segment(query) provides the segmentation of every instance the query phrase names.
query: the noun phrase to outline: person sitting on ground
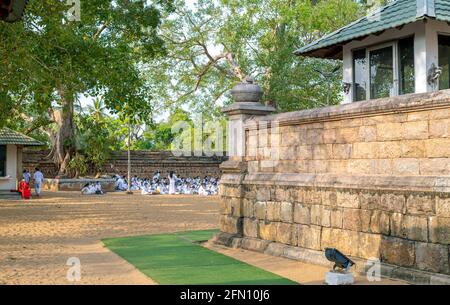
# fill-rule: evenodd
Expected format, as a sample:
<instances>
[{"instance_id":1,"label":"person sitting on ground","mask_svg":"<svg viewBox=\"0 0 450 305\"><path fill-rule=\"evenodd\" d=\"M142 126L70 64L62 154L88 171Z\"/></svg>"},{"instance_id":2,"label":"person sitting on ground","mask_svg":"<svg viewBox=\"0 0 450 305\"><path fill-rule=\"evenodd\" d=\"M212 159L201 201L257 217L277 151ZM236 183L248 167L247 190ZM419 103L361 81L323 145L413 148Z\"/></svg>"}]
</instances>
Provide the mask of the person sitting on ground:
<instances>
[{"instance_id":1,"label":"person sitting on ground","mask_svg":"<svg viewBox=\"0 0 450 305\"><path fill-rule=\"evenodd\" d=\"M142 187L141 194L144 195L151 195L153 194L153 190L149 183L147 181Z\"/></svg>"},{"instance_id":2,"label":"person sitting on ground","mask_svg":"<svg viewBox=\"0 0 450 305\"><path fill-rule=\"evenodd\" d=\"M119 177L119 178L116 183L116 189L119 191L126 191L128 189L128 185L125 179L125 177Z\"/></svg>"},{"instance_id":3,"label":"person sitting on ground","mask_svg":"<svg viewBox=\"0 0 450 305\"><path fill-rule=\"evenodd\" d=\"M22 200L23 199L27 199L27 200L31 199L31 190L29 184L30 183L27 183L25 179L22 179L22 180L19 185L19 189L18 190L21 195Z\"/></svg>"},{"instance_id":4,"label":"person sitting on ground","mask_svg":"<svg viewBox=\"0 0 450 305\"><path fill-rule=\"evenodd\" d=\"M158 171L154 174L153 179L153 183L158 183L160 179L160 172Z\"/></svg>"},{"instance_id":5,"label":"person sitting on ground","mask_svg":"<svg viewBox=\"0 0 450 305\"><path fill-rule=\"evenodd\" d=\"M161 186L159 185L156 187L155 194L158 195L164 194L162 190L161 191Z\"/></svg>"},{"instance_id":6,"label":"person sitting on ground","mask_svg":"<svg viewBox=\"0 0 450 305\"><path fill-rule=\"evenodd\" d=\"M198 190L198 194L202 196L207 196L208 194L204 185L203 184L201 185L200 186Z\"/></svg>"},{"instance_id":7,"label":"person sitting on ground","mask_svg":"<svg viewBox=\"0 0 450 305\"><path fill-rule=\"evenodd\" d=\"M141 189L140 184L140 182L138 178L136 177L138 176L133 176L135 177L131 179L132 183L131 181L131 191L137 191Z\"/></svg>"},{"instance_id":8,"label":"person sitting on ground","mask_svg":"<svg viewBox=\"0 0 450 305\"><path fill-rule=\"evenodd\" d=\"M96 196L97 195L103 195L104 193L102 189L101 183L99 181L97 182L96 183L94 187L95 191Z\"/></svg>"},{"instance_id":9,"label":"person sitting on ground","mask_svg":"<svg viewBox=\"0 0 450 305\"><path fill-rule=\"evenodd\" d=\"M82 194L85 195L91 195L95 193L95 187L90 183L86 183L88 184L85 184L81 191Z\"/></svg>"}]
</instances>

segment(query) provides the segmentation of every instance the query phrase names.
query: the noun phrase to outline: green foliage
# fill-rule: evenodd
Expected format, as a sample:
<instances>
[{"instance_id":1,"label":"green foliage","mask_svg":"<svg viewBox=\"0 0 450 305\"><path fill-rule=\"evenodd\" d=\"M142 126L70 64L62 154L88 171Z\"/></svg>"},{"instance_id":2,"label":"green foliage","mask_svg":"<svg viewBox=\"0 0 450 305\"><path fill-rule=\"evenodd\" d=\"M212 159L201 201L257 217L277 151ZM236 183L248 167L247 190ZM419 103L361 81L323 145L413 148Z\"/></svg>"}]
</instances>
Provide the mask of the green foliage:
<instances>
[{"instance_id":1,"label":"green foliage","mask_svg":"<svg viewBox=\"0 0 450 305\"><path fill-rule=\"evenodd\" d=\"M101 100L97 99L92 107L90 107L90 113L87 115L78 115L76 120L78 128L77 133L77 147L86 157L86 161L94 166L97 172L101 172L102 167L108 159L115 144L115 139L108 125L108 121L104 112L104 107Z\"/></svg>"},{"instance_id":2,"label":"green foliage","mask_svg":"<svg viewBox=\"0 0 450 305\"><path fill-rule=\"evenodd\" d=\"M341 62L296 57L292 54L296 49L356 19L365 13L365 5L351 0L303 0L299 1L283 0L226 0L216 1L198 0L194 8L187 6L181 0L176 2L176 11L168 18L164 18L161 28L162 35L167 43L167 56L148 66L147 72L149 81L166 83L165 87L155 86L155 95L163 99L189 106L195 112L210 113L212 117L218 117L220 106L232 102L227 92L241 79L239 72L255 79L265 90L264 100L277 103L279 111L289 111L338 103L341 98ZM320 72L329 73L337 69L331 78L325 80ZM328 102L328 83L331 89L331 97ZM234 55L230 61L229 54Z\"/></svg>"},{"instance_id":3,"label":"green foliage","mask_svg":"<svg viewBox=\"0 0 450 305\"><path fill-rule=\"evenodd\" d=\"M82 176L87 174L88 172L87 160L84 156L80 154L76 154L69 162L67 168L68 166L69 171L73 171L73 176L77 178L81 175Z\"/></svg>"},{"instance_id":4,"label":"green foliage","mask_svg":"<svg viewBox=\"0 0 450 305\"><path fill-rule=\"evenodd\" d=\"M181 109L177 108L170 115L167 120L153 125L149 125L137 141L133 143L133 149L143 149L157 151L166 151L174 149L179 149L181 144L192 153L195 148L205 151L223 152L224 148L223 146L226 141L226 120L223 118L214 120L206 114L202 115L201 119L195 115L191 115L187 112ZM195 143L196 138L200 143ZM202 131L201 136L197 132Z\"/></svg>"},{"instance_id":5,"label":"green foliage","mask_svg":"<svg viewBox=\"0 0 450 305\"><path fill-rule=\"evenodd\" d=\"M66 5L66 1L42 0L30 2L22 22L11 24L0 22L0 36L2 40L0 47L0 125L14 125L16 120L23 120L23 114L27 116L26 124L17 127L25 129L32 128L40 118L46 119L48 124L38 127L53 135L61 127L55 128L55 112L61 110L66 115L63 119L71 120L70 105L82 94L90 96L101 96L107 109L112 113L123 118L131 117L141 121L150 121L154 110L152 95L141 73L141 66L146 62L165 53L164 44L157 31L161 21L161 12L169 12L173 9L171 0L146 1L142 0L97 0L81 1L81 22L70 22L66 16L70 6ZM71 132L62 132L63 136L68 137ZM63 138L63 142L67 144L70 139Z\"/></svg>"},{"instance_id":6,"label":"green foliage","mask_svg":"<svg viewBox=\"0 0 450 305\"><path fill-rule=\"evenodd\" d=\"M143 134L141 138L137 142L133 144L133 148L139 150L143 150L162 151L170 149L170 144L172 141L174 136L172 134L170 125L166 123L159 123L155 127L147 129Z\"/></svg>"},{"instance_id":7,"label":"green foliage","mask_svg":"<svg viewBox=\"0 0 450 305\"><path fill-rule=\"evenodd\" d=\"M186 135L190 134L193 127L192 122L190 118L188 113L179 108L175 108L169 116L167 120L156 124L148 125L147 128L135 143L133 143L133 149L144 149L148 150L157 151L170 150L172 142L177 135L172 132L172 127L178 122L186 122L190 127L189 129L184 131Z\"/></svg>"},{"instance_id":8,"label":"green foliage","mask_svg":"<svg viewBox=\"0 0 450 305\"><path fill-rule=\"evenodd\" d=\"M175 137L194 146L193 127L194 114L202 113L205 121L217 122L225 126L220 108L232 102L228 91L245 75L253 78L265 89L264 101L276 103L279 111L290 111L339 103L341 97L341 62L296 57L292 54L296 49L366 14L367 1L345 0L199 0L188 6L183 0L135 1L121 0L96 0L82 1L80 22L69 22L66 15L68 8L64 1L43 0L31 1L22 22L12 24L0 23L0 125L7 125L55 146L54 136L60 128L55 118L59 110L67 111L67 103L77 103L82 95L98 97L88 115L79 107L75 107L75 143L70 136L64 142L73 144L99 169L111 151L127 148L128 122L132 125L132 149L169 150ZM191 126L174 135L172 129L177 121L185 121ZM169 111L171 117L160 123L155 123L154 118ZM204 143L215 134L205 125ZM326 79L320 74L338 71ZM331 90L328 99L328 85Z\"/></svg>"}]
</instances>

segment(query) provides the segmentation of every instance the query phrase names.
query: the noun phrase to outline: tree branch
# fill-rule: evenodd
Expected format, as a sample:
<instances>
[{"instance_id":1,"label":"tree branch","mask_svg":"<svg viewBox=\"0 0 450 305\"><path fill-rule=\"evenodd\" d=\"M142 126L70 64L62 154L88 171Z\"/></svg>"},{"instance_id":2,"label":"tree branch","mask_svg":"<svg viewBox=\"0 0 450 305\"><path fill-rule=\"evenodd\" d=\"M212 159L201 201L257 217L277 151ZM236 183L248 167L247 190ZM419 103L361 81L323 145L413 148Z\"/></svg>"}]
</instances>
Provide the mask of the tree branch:
<instances>
[{"instance_id":1,"label":"tree branch","mask_svg":"<svg viewBox=\"0 0 450 305\"><path fill-rule=\"evenodd\" d=\"M97 31L94 35L93 38L93 40L97 40L97 39L101 34L108 26L110 21L106 21Z\"/></svg>"}]
</instances>

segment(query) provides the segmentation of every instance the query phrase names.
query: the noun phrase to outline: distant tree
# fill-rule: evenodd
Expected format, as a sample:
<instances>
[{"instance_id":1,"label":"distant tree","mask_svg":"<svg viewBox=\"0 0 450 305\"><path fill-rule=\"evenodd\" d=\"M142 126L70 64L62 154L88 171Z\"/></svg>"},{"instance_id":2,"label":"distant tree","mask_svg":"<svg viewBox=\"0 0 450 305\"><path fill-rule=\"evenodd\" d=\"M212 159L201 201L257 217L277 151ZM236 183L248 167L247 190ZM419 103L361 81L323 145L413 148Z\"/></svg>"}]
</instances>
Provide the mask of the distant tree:
<instances>
[{"instance_id":1,"label":"distant tree","mask_svg":"<svg viewBox=\"0 0 450 305\"><path fill-rule=\"evenodd\" d=\"M82 155L85 161L94 166L95 169L99 174L102 170L103 166L108 159L115 145L115 139L108 122L102 99L96 99L92 106L88 107L89 111L87 114L80 113L75 115L75 122L77 127L74 135L76 140L76 150L78 151L78 155ZM75 162L75 164L79 164L79 162Z\"/></svg>"},{"instance_id":2,"label":"distant tree","mask_svg":"<svg viewBox=\"0 0 450 305\"><path fill-rule=\"evenodd\" d=\"M179 108L172 110L172 111L167 120L156 124L148 125L146 129L143 133L141 137L135 142L133 148L136 149L143 149L155 151L161 151L165 150L167 151L171 149L171 145L176 135L172 131L172 127L178 122L186 122L191 127L187 130L184 130L186 136L191 133L193 126L192 121L187 112Z\"/></svg>"}]
</instances>

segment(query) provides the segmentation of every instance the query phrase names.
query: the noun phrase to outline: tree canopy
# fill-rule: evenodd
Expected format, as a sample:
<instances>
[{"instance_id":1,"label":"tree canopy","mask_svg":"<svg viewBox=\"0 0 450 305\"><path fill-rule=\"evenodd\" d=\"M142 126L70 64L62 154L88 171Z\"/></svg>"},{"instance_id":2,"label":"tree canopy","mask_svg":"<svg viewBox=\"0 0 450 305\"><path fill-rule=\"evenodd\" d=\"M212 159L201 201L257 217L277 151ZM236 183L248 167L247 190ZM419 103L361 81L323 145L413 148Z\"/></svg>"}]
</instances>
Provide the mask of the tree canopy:
<instances>
[{"instance_id":1,"label":"tree canopy","mask_svg":"<svg viewBox=\"0 0 450 305\"><path fill-rule=\"evenodd\" d=\"M192 125L193 114L203 114L204 121L224 123L220 108L232 101L228 92L236 83L251 78L261 85L265 91L264 102L274 104L280 112L337 104L341 98L341 62L321 60L293 56L294 50L364 15L368 6L367 1L342 0L199 0L186 2L182 0L97 0L81 1L81 21L71 21L67 1L41 0L30 0L22 22L11 24L0 22L0 125L7 125L43 140L49 139L53 159L60 167L60 173L64 174L71 159L81 153L86 160L101 163L108 151L123 149L127 138L128 122L132 121L133 148L158 150L169 149L174 136L171 130L175 119L182 119ZM84 109L80 103L86 97L95 98L92 109Z\"/></svg>"},{"instance_id":2,"label":"tree canopy","mask_svg":"<svg viewBox=\"0 0 450 305\"><path fill-rule=\"evenodd\" d=\"M30 2L22 22L12 24L0 23L0 34L2 41L0 48L1 59L0 66L0 91L2 124L19 117L26 118L30 124L46 125L53 124L52 144L54 161L61 165L61 174L75 151L74 134L74 103L81 95L100 96L111 113L123 117L138 118L145 121L150 117L153 108L150 104L152 99L140 71L140 66L145 62L164 54L164 44L157 31L161 21L161 12L172 10L171 1L161 0L150 3L144 0L91 0L82 2L80 21L71 21L67 13L69 9L65 1L42 0ZM33 115L27 118L27 114Z\"/></svg>"},{"instance_id":3,"label":"tree canopy","mask_svg":"<svg viewBox=\"0 0 450 305\"><path fill-rule=\"evenodd\" d=\"M183 0L176 0L175 5L176 9L168 18L164 18L161 27L161 35L166 42L168 51L165 57L150 64L147 71L150 80L155 80L164 85L156 95L165 100L169 99L178 104L190 104L191 108L201 111L208 109L218 109L218 105L229 102L228 90L236 83L247 77L252 78L264 87L266 101L276 103L280 111L289 111L333 104L339 102L341 89L340 62L319 60L307 58L298 58L293 55L294 50L354 20L364 13L365 6L352 0L334 0L320 1L302 0L298 1L286 0L219 0L215 1L199 0L193 5L186 5ZM328 79L324 79L322 73L336 72ZM328 82L331 89L328 99Z\"/></svg>"}]
</instances>

